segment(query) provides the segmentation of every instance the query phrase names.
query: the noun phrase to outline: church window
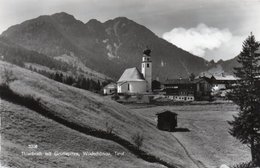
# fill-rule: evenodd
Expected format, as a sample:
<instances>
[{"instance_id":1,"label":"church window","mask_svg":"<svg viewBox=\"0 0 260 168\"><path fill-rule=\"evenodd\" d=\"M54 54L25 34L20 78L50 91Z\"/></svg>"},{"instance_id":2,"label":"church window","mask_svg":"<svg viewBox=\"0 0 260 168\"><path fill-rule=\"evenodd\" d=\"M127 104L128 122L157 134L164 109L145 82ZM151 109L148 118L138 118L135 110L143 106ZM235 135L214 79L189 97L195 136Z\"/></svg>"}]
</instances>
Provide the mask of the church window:
<instances>
[{"instance_id":1,"label":"church window","mask_svg":"<svg viewBox=\"0 0 260 168\"><path fill-rule=\"evenodd\" d=\"M147 64L147 69L149 66L149 64Z\"/></svg>"},{"instance_id":2,"label":"church window","mask_svg":"<svg viewBox=\"0 0 260 168\"><path fill-rule=\"evenodd\" d=\"M128 90L130 90L130 84L128 82Z\"/></svg>"}]
</instances>

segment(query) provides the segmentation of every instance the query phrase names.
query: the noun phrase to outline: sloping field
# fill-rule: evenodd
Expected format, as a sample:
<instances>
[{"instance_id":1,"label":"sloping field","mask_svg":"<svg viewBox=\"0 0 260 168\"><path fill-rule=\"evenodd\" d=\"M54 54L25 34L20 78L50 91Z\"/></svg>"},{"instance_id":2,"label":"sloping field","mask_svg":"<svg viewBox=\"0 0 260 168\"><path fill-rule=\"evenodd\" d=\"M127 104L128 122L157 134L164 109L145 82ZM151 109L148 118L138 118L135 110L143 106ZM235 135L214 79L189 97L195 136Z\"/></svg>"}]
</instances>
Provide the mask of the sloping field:
<instances>
[{"instance_id":1,"label":"sloping field","mask_svg":"<svg viewBox=\"0 0 260 168\"><path fill-rule=\"evenodd\" d=\"M2 99L1 107L2 115L1 113L2 121L2 141L1 148L2 146L1 155L2 153L1 161L10 167L26 168L33 167L77 167L120 167L124 165L128 167L163 167L157 164L152 164L137 158L121 146L111 141L103 140L102 139L84 135L46 118L22 106L10 103ZM100 156L93 156L83 155L83 152L102 152L112 154L109 156L104 155ZM51 152L52 156L27 156L31 152ZM31 149L27 146L32 144L38 144L38 149ZM62 152L71 152L66 155L57 155L62 154ZM125 154L121 156L114 153L116 152ZM81 156L76 155L77 153Z\"/></svg>"},{"instance_id":2,"label":"sloping field","mask_svg":"<svg viewBox=\"0 0 260 168\"><path fill-rule=\"evenodd\" d=\"M106 132L108 127L113 127L113 134L133 145L134 144L132 136L138 133L142 134L144 138L143 144L141 150L174 167L179 167L192 168L197 167L187 155L181 146L171 134L157 130L153 122L138 114L124 106L113 101L87 91L71 87L51 80L34 72L0 61L0 72L2 77L5 68L12 71L13 76L17 79L10 83L11 90L20 95L26 96L30 95L44 107L50 110L53 115L61 119L77 125L78 127L97 132ZM123 145L113 142L113 141L86 135L85 133L73 130L59 123L45 117L24 107L2 100L1 105L5 111L1 111L2 119L2 155L1 160L8 165L12 164L18 167L24 167L24 165L46 165L52 167L61 167L60 164L70 167L70 165L83 166L88 167L87 164L93 164L93 167L109 167L125 167L124 164L137 167L151 167L150 163L137 159L137 154L133 155L131 151ZM29 156L23 156L20 152L28 150L28 144L36 144L39 146L38 150L47 151L53 150L64 151L75 151L79 152L90 151L98 151L102 152L107 151L112 152L117 151L126 153L119 158L115 157L97 157L93 158L83 157L61 157L57 158L49 157L40 157L33 159ZM159 166L159 163L152 165Z\"/></svg>"},{"instance_id":3,"label":"sloping field","mask_svg":"<svg viewBox=\"0 0 260 168\"><path fill-rule=\"evenodd\" d=\"M153 107L135 109L136 112L142 115L152 122L152 120L155 126L157 124L154 120L156 112L166 109L178 113L178 127L180 131L169 133L179 141L193 160L194 160L199 164L206 166L204 167L214 168L218 167L223 164L232 165L243 162L250 161L250 152L248 147L243 145L237 140L228 133L230 127L227 122L233 119L232 116L237 114L237 108L234 104L228 103L222 103L220 104L194 105Z\"/></svg>"}]
</instances>

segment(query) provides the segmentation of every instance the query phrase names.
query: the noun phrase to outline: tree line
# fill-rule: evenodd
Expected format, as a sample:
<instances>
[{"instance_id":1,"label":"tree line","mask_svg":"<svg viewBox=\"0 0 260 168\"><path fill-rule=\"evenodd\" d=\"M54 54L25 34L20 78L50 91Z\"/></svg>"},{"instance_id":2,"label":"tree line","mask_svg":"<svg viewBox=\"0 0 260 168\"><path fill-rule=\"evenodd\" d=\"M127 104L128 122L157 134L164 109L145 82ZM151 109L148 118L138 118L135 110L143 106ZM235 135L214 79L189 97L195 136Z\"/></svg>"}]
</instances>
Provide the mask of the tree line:
<instances>
[{"instance_id":1,"label":"tree line","mask_svg":"<svg viewBox=\"0 0 260 168\"><path fill-rule=\"evenodd\" d=\"M110 82L109 81L101 82L98 80L96 81L92 79L88 78L87 78L83 75L73 75L65 74L62 72L57 72L59 71L54 72L50 72L45 70L40 70L29 66L29 69L45 76L49 78L59 82L62 83L79 88L86 90L88 90L94 92L100 92L101 88Z\"/></svg>"},{"instance_id":2,"label":"tree line","mask_svg":"<svg viewBox=\"0 0 260 168\"><path fill-rule=\"evenodd\" d=\"M21 47L17 46L13 44L9 44L4 42L3 44L0 43L0 56L3 56L3 60L19 66L21 67L25 67L24 64L25 63L33 63L48 67L48 68L53 69L60 70L66 72L70 70L76 70L76 68L72 66L65 62L63 62L56 60L55 59L44 54L39 53L35 51L25 49ZM0 42L4 40L1 38L0 38Z\"/></svg>"}]
</instances>

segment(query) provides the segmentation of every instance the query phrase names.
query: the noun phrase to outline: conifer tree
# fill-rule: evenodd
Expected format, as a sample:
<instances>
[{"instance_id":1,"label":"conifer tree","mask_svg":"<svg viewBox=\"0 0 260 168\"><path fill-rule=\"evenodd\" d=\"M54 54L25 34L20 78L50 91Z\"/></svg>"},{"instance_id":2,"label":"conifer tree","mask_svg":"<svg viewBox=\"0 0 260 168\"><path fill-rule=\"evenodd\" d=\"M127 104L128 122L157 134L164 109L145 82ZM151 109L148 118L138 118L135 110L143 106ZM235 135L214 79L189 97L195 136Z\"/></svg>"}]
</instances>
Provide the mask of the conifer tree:
<instances>
[{"instance_id":1,"label":"conifer tree","mask_svg":"<svg viewBox=\"0 0 260 168\"><path fill-rule=\"evenodd\" d=\"M259 153L260 135L260 89L259 82L260 68L259 67L260 55L256 53L260 46L260 43L256 41L254 35L251 33L249 37L243 42L242 51L238 57L239 67L234 68L235 74L239 79L236 84L236 85L232 87L232 91L229 96L240 108L238 115L234 117L233 121L229 121L229 123L232 127L230 130L230 134L234 136L244 144L247 144L251 150L252 162L259 166L260 158Z\"/></svg>"},{"instance_id":2,"label":"conifer tree","mask_svg":"<svg viewBox=\"0 0 260 168\"><path fill-rule=\"evenodd\" d=\"M85 89L86 91L87 87L87 81L85 77L84 76L81 82L81 88Z\"/></svg>"}]
</instances>

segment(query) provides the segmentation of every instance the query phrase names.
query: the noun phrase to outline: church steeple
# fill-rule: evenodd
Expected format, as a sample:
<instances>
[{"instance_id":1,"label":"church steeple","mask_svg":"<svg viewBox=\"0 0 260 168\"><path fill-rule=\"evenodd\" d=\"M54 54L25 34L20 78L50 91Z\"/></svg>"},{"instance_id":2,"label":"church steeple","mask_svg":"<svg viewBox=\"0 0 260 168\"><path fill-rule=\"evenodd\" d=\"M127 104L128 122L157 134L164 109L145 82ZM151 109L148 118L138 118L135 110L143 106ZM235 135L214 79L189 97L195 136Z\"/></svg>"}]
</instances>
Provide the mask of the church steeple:
<instances>
[{"instance_id":1,"label":"church steeple","mask_svg":"<svg viewBox=\"0 0 260 168\"><path fill-rule=\"evenodd\" d=\"M151 55L151 50L148 48L146 48L143 52L142 63L141 65L142 73L144 77L147 82L147 87L146 87L147 92L151 92L152 90L152 64L151 57L150 53Z\"/></svg>"}]
</instances>

